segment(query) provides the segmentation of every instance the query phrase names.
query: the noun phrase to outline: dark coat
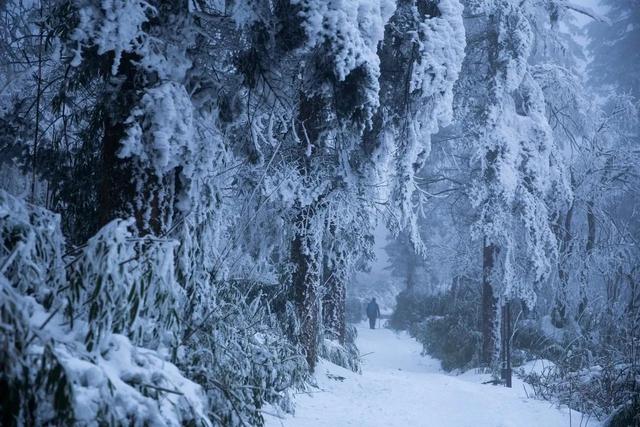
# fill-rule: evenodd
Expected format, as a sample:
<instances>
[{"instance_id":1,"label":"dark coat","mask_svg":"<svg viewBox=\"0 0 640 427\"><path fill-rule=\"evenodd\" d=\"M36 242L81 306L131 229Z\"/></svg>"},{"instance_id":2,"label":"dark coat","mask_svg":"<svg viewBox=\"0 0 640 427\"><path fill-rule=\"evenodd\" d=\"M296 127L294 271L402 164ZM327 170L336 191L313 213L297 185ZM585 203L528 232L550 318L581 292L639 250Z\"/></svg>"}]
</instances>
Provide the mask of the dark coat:
<instances>
[{"instance_id":1,"label":"dark coat","mask_svg":"<svg viewBox=\"0 0 640 427\"><path fill-rule=\"evenodd\" d=\"M379 318L380 316L380 312L379 307L377 303L373 301L371 301L367 306L367 310L366 310L368 318Z\"/></svg>"}]
</instances>

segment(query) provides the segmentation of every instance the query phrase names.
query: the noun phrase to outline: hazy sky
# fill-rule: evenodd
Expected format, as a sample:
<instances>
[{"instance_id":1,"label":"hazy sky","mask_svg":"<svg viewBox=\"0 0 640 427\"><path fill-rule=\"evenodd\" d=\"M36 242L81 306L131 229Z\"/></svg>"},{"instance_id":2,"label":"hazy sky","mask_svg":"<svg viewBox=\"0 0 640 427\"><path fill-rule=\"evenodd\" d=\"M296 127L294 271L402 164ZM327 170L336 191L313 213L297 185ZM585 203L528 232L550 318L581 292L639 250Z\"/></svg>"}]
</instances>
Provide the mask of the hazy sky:
<instances>
[{"instance_id":1,"label":"hazy sky","mask_svg":"<svg viewBox=\"0 0 640 427\"><path fill-rule=\"evenodd\" d=\"M375 241L374 251L376 256L376 260L372 262L371 271L367 273L363 273L361 272L357 274L356 280L371 282L376 282L381 280L386 282L391 279L390 272L384 269L390 264L384 248L387 242L388 231L381 220L374 233Z\"/></svg>"},{"instance_id":2,"label":"hazy sky","mask_svg":"<svg viewBox=\"0 0 640 427\"><path fill-rule=\"evenodd\" d=\"M574 0L573 3L577 5L582 6L588 7L600 13L605 9L599 4L599 0ZM589 22L590 18L580 14L576 14L579 22L583 25Z\"/></svg>"}]
</instances>

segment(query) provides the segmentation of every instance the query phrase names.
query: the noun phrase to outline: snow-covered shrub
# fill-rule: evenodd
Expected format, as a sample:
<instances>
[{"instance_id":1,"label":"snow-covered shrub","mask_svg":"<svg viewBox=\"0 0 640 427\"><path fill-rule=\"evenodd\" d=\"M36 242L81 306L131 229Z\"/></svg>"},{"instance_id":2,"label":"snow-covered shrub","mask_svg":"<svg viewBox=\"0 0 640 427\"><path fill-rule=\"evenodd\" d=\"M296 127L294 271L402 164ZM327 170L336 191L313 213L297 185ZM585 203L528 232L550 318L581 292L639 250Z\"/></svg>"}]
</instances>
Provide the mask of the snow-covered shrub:
<instances>
[{"instance_id":1,"label":"snow-covered shrub","mask_svg":"<svg viewBox=\"0 0 640 427\"><path fill-rule=\"evenodd\" d=\"M128 242L125 233L110 233L127 222L110 224L82 249L82 255L63 261L62 248L64 244L58 216L44 209L29 205L4 192L0 192L0 379L2 425L120 425L178 426L188 424L209 425L205 412L207 401L200 387L186 378L158 352L132 344L128 337L113 333L114 324L122 322L122 332L137 335L123 319L138 321L131 313L149 314L157 299L142 296L137 302L118 299L122 294L118 287L133 283L147 290L154 289L159 274L169 270L158 268L156 261L167 260L152 249L142 254L153 260L154 273L144 271L137 276L145 279L129 280L136 275L129 270L135 261L123 257L136 254L136 242ZM95 338L100 337L100 347L90 346L86 340L92 330ZM72 270L70 277L84 272L72 282L67 280L67 270ZM123 311L128 311L129 317L121 317ZM137 292L135 286L127 291ZM101 303L93 306L93 299Z\"/></svg>"},{"instance_id":2,"label":"snow-covered shrub","mask_svg":"<svg viewBox=\"0 0 640 427\"><path fill-rule=\"evenodd\" d=\"M399 293L396 298L396 307L390 318L389 323L392 328L400 330L410 330L416 324L422 321L429 315L434 315L443 311L442 302L437 296L430 295L415 291L406 290Z\"/></svg>"},{"instance_id":3,"label":"snow-covered shrub","mask_svg":"<svg viewBox=\"0 0 640 427\"><path fill-rule=\"evenodd\" d=\"M593 362L595 355L599 351L594 343L589 343L588 332L584 329L580 329L575 321L562 328L556 327L553 323L553 314L540 317L534 312L530 318L519 319L513 333L513 348L523 353L523 360L547 359L559 364L563 364L566 370L579 370Z\"/></svg>"},{"instance_id":4,"label":"snow-covered shrub","mask_svg":"<svg viewBox=\"0 0 640 427\"><path fill-rule=\"evenodd\" d=\"M173 253L174 241L155 238L151 236L136 238L134 232L134 219L126 220L115 220L108 224L86 243L77 257L70 262L69 275L70 286L69 305L78 308L68 313L71 323L78 319L86 321L89 326L84 340L90 351L98 345L105 334L118 333L128 336L137 343L144 343L148 346L157 347L161 339L167 346L175 341L177 316L174 309L180 296L176 291L178 287L174 280L174 260Z\"/></svg>"},{"instance_id":5,"label":"snow-covered shrub","mask_svg":"<svg viewBox=\"0 0 640 427\"><path fill-rule=\"evenodd\" d=\"M456 369L466 369L475 366L478 360L477 356L481 341L481 335L479 331L469 328L462 316L449 315L442 317L433 316L420 323L413 328L412 333L423 345L425 352L441 360L442 368L448 371Z\"/></svg>"},{"instance_id":6,"label":"snow-covered shrub","mask_svg":"<svg viewBox=\"0 0 640 427\"><path fill-rule=\"evenodd\" d=\"M17 292L4 275L0 274L0 392L3 396L0 400L0 424L4 426L43 425L47 422L60 425L70 424L73 419L73 397L70 381L64 368L49 342L39 342L37 350L32 343L35 337L28 315L25 311L25 298ZM2 256L3 262L8 259Z\"/></svg>"},{"instance_id":7,"label":"snow-covered shrub","mask_svg":"<svg viewBox=\"0 0 640 427\"><path fill-rule=\"evenodd\" d=\"M569 369L561 359L560 364L549 367L538 373L530 373L523 378L532 385L536 396L561 403L601 420L608 417L611 425L636 425L639 420L637 411L634 415L631 409L638 406L640 383L640 369L637 365L629 364L613 364L601 365L597 363L578 370ZM616 417L620 424L615 424Z\"/></svg>"},{"instance_id":8,"label":"snow-covered shrub","mask_svg":"<svg viewBox=\"0 0 640 427\"><path fill-rule=\"evenodd\" d=\"M338 341L328 338L323 339L319 349L319 356L337 365L356 372L361 372L360 355L358 349L355 343L357 336L357 329L352 325L346 325L346 335L344 344L340 344Z\"/></svg>"},{"instance_id":9,"label":"snow-covered shrub","mask_svg":"<svg viewBox=\"0 0 640 427\"><path fill-rule=\"evenodd\" d=\"M550 316L545 316L536 322L527 322L528 336L536 337L526 348L529 354L551 360L553 365L539 372L523 373L525 380L532 384L537 396L564 404L600 420L608 420L609 425L636 425L638 418L634 419L633 409L640 398L640 366L638 362L638 317L628 310L625 314L624 309L619 312L608 310L602 313L590 313L588 322L581 321L572 323L572 327L556 328L551 323ZM521 326L516 331L515 347L524 345L522 337L518 338Z\"/></svg>"},{"instance_id":10,"label":"snow-covered shrub","mask_svg":"<svg viewBox=\"0 0 640 427\"><path fill-rule=\"evenodd\" d=\"M557 360L564 353L564 349L561 344L548 336L542 331L541 322L534 319L524 319L519 321L514 331L512 344L513 348L513 354L516 359L512 362L516 366L521 363L530 360L542 358L542 359Z\"/></svg>"},{"instance_id":11,"label":"snow-covered shrub","mask_svg":"<svg viewBox=\"0 0 640 427\"><path fill-rule=\"evenodd\" d=\"M62 259L62 254L64 247L64 240L59 226L60 220L59 216L47 210L27 204L4 191L0 190L0 257L5 260L0 265L1 271L16 288L18 292L27 293L37 298L40 302L50 306L54 290L62 286L65 279L64 266Z\"/></svg>"},{"instance_id":12,"label":"snow-covered shrub","mask_svg":"<svg viewBox=\"0 0 640 427\"><path fill-rule=\"evenodd\" d=\"M398 296L398 304L390 322L393 327L405 329L422 344L425 352L441 360L443 369L448 370L471 368L477 364L481 340L481 334L478 330L478 316L477 309L480 299L479 289L476 283L461 282L445 293L429 295L405 291Z\"/></svg>"},{"instance_id":13,"label":"snow-covered shrub","mask_svg":"<svg viewBox=\"0 0 640 427\"><path fill-rule=\"evenodd\" d=\"M640 425L640 397L636 396L635 397L619 407L607 418L603 424L603 427L622 427Z\"/></svg>"},{"instance_id":14,"label":"snow-covered shrub","mask_svg":"<svg viewBox=\"0 0 640 427\"><path fill-rule=\"evenodd\" d=\"M293 409L291 390L296 387L302 387L308 375L307 365L297 349L293 346L279 326L279 321L270 310L270 303L259 290L243 287L241 283L223 282L212 288L212 302L210 309L197 324L191 325L178 356L179 364L187 375L205 388L210 402L209 414L215 425L226 426L263 425L262 409L267 403L289 412Z\"/></svg>"}]
</instances>

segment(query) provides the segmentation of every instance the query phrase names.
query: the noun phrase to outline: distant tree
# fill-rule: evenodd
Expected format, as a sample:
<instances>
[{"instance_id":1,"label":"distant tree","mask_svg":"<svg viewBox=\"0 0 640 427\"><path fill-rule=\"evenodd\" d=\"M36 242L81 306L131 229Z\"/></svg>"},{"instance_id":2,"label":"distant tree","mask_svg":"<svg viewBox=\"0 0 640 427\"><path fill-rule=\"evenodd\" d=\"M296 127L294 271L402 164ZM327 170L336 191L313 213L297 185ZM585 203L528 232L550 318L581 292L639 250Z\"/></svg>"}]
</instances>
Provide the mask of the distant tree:
<instances>
[{"instance_id":1,"label":"distant tree","mask_svg":"<svg viewBox=\"0 0 640 427\"><path fill-rule=\"evenodd\" d=\"M415 289L420 279L420 273L424 268L425 261L424 257L417 253L414 245L409 237L406 233L401 233L397 236L389 236L386 244L384 248L390 260L390 265L387 267L390 271L392 276L404 281L406 291L411 291Z\"/></svg>"},{"instance_id":2,"label":"distant tree","mask_svg":"<svg viewBox=\"0 0 640 427\"><path fill-rule=\"evenodd\" d=\"M531 308L535 303L537 291L550 275L557 252L555 236L552 231L554 213L550 207L570 197L564 163L546 116L544 93L533 75L533 61L545 60L542 40L556 40L549 36L536 37L534 32L546 27L557 28L558 14L564 13L567 5L560 2L549 2L548 7L536 2L514 2L504 1L495 3L469 2L469 49L458 90L457 112L463 134L475 151L474 160L480 166L472 181L470 197L477 214L474 236L483 241L483 308L482 313L483 351L482 362L491 364L497 353L496 335L498 330L497 308L511 299L521 299Z\"/></svg>"}]
</instances>

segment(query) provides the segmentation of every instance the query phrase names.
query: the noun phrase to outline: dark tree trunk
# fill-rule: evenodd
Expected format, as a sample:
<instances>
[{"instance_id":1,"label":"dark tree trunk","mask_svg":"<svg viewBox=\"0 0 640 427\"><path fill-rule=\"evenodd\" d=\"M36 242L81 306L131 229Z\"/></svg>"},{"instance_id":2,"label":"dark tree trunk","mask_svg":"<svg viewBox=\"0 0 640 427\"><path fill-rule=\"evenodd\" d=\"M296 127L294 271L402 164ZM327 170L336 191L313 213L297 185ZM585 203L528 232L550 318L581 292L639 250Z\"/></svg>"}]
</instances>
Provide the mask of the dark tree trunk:
<instances>
[{"instance_id":1,"label":"dark tree trunk","mask_svg":"<svg viewBox=\"0 0 640 427\"><path fill-rule=\"evenodd\" d=\"M557 227L560 245L559 250L558 272L559 284L555 299L555 305L552 316L553 325L559 328L565 327L567 323L568 313L568 298L567 293L569 277L567 262L571 254L571 226L574 207L573 203L564 217L564 222L560 216Z\"/></svg>"},{"instance_id":2,"label":"dark tree trunk","mask_svg":"<svg viewBox=\"0 0 640 427\"><path fill-rule=\"evenodd\" d=\"M298 231L291 245L291 258L296 270L292 277L292 298L296 307L300 326L296 339L303 349L311 371L315 368L320 327L320 291L323 269L323 259L321 253L321 242L312 241L311 232L309 228L316 209L320 206L324 195L320 195L313 206L301 207L296 220ZM312 144L317 150L321 145L321 135L328 122L326 107L326 100L320 96L308 97L301 92L297 126L297 133L302 139L299 150L296 154L299 172L303 177L309 173L311 156L306 152L306 144ZM316 153L311 151L311 155Z\"/></svg>"},{"instance_id":3,"label":"dark tree trunk","mask_svg":"<svg viewBox=\"0 0 640 427\"><path fill-rule=\"evenodd\" d=\"M346 305L346 284L343 278L329 269L325 261L324 268L324 293L322 301L322 314L325 331L330 338L335 339L341 344L345 344L346 332L346 317L345 313Z\"/></svg>"},{"instance_id":4,"label":"dark tree trunk","mask_svg":"<svg viewBox=\"0 0 640 427\"><path fill-rule=\"evenodd\" d=\"M588 230L586 246L585 248L587 257L590 256L595 246L596 236L596 220L594 210L594 205L593 201L587 201L587 226ZM589 302L586 289L586 281L589 279L583 276L580 291L580 301L578 306L578 310L576 318L580 319L584 314Z\"/></svg>"},{"instance_id":5,"label":"dark tree trunk","mask_svg":"<svg viewBox=\"0 0 640 427\"><path fill-rule=\"evenodd\" d=\"M496 338L495 333L497 317L497 300L494 294L492 279L495 257L497 249L493 244L486 245L486 242L483 246L483 267L482 308L482 323L481 327L483 340L482 345L481 361L483 365L488 366L492 364L495 355L496 343Z\"/></svg>"},{"instance_id":6,"label":"dark tree trunk","mask_svg":"<svg viewBox=\"0 0 640 427\"><path fill-rule=\"evenodd\" d=\"M137 71L134 62L140 59L135 55L125 53L122 56L117 75L112 77L106 77L112 81L111 96L106 99L103 107L103 135L101 157L101 179L98 198L99 209L98 218L98 226L103 226L112 220L119 217L127 217L133 214L132 208L136 194L133 181L133 170L128 159L120 159L117 154L126 133L125 121L128 117L137 100L137 96L135 88Z\"/></svg>"},{"instance_id":7,"label":"dark tree trunk","mask_svg":"<svg viewBox=\"0 0 640 427\"><path fill-rule=\"evenodd\" d=\"M415 287L415 269L416 269L415 265L412 261L408 261L409 263L407 270L406 281L406 288L408 291L412 291Z\"/></svg>"},{"instance_id":8,"label":"dark tree trunk","mask_svg":"<svg viewBox=\"0 0 640 427\"><path fill-rule=\"evenodd\" d=\"M342 252L332 244L331 243L325 253L323 265L323 282L322 319L326 334L332 339L338 340L339 344L344 344L346 336L346 279L344 276L344 259ZM329 222L328 227L328 241L333 242L336 240L336 226L334 222ZM329 257L329 251L333 251L334 258L332 263Z\"/></svg>"},{"instance_id":9,"label":"dark tree trunk","mask_svg":"<svg viewBox=\"0 0 640 427\"><path fill-rule=\"evenodd\" d=\"M509 302L508 302L502 306L501 333L501 357L502 355L501 377L506 387L511 388L512 386L512 377L511 354L511 337L512 333L511 316L511 307Z\"/></svg>"},{"instance_id":10,"label":"dark tree trunk","mask_svg":"<svg viewBox=\"0 0 640 427\"><path fill-rule=\"evenodd\" d=\"M121 59L117 75L110 78L111 90L102 107L103 121L103 137L101 151L101 174L98 198L99 209L98 226L103 226L115 218L135 217L138 230L142 233L152 233L158 235L170 224L172 213L173 198L176 182L177 170L161 178L157 177L153 171L140 169L131 158L120 158L118 154L122 140L126 137L127 129L126 121L137 104L144 88L140 86L142 72L134 65L141 59L137 55L124 53Z\"/></svg>"},{"instance_id":11,"label":"dark tree trunk","mask_svg":"<svg viewBox=\"0 0 640 427\"><path fill-rule=\"evenodd\" d=\"M291 246L291 257L296 269L292 277L292 298L297 308L300 327L296 339L304 351L310 370L314 370L317 358L317 343L319 332L319 308L320 263L309 246L311 242L305 230L296 235ZM301 224L308 224L308 218L304 218L304 213L300 213ZM306 209L307 213L311 209Z\"/></svg>"},{"instance_id":12,"label":"dark tree trunk","mask_svg":"<svg viewBox=\"0 0 640 427\"><path fill-rule=\"evenodd\" d=\"M595 245L596 235L596 220L594 210L594 204L592 200L587 203L587 216L588 234L587 238L586 249L587 255L590 255L593 250Z\"/></svg>"}]
</instances>

